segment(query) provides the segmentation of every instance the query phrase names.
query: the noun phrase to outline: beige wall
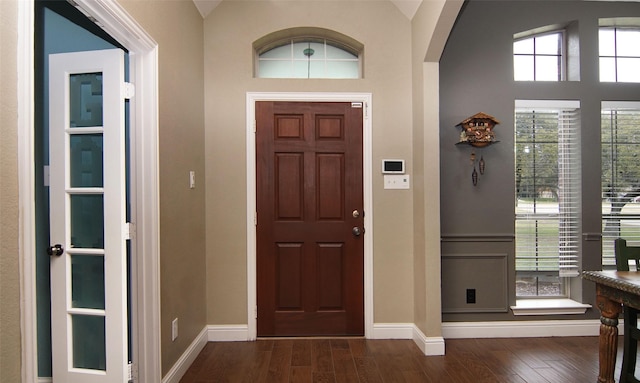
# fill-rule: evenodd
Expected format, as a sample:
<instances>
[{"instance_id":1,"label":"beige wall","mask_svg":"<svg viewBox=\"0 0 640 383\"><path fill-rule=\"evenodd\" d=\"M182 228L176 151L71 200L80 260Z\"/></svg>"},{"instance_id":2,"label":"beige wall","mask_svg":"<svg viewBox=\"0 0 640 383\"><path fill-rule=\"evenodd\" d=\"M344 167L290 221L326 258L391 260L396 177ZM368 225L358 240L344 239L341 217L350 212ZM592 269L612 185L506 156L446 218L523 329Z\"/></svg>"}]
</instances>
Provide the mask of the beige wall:
<instances>
[{"instance_id":1,"label":"beige wall","mask_svg":"<svg viewBox=\"0 0 640 383\"><path fill-rule=\"evenodd\" d=\"M437 65L420 65L415 51L427 49L444 2L425 1L412 23L388 1L320 2L224 2L203 22L191 1L120 0L121 4L159 44L160 193L162 370L165 375L206 324L246 324L246 203L245 92L370 92L373 96L374 299L376 323L416 323L427 336L440 335L439 263L439 231L437 141L430 138L437 126L430 122L437 110ZM16 50L17 6L15 0L0 1L0 150L0 337L0 381L20 382L20 347L18 237ZM358 80L281 80L253 79L251 42L271 32L297 26L314 26L332 29L355 38L365 45L365 78ZM391 191L382 189L382 177L378 170L381 158L406 158L413 191ZM180 336L176 342L170 341L170 322L177 317L180 321ZM188 170L196 170L197 186L193 191L188 188Z\"/></svg>"},{"instance_id":2,"label":"beige wall","mask_svg":"<svg viewBox=\"0 0 640 383\"><path fill-rule=\"evenodd\" d=\"M208 324L247 324L246 235L246 147L245 97L247 92L371 92L373 101L373 165L374 229L366 233L374 233L374 321L380 323L392 322L404 323L413 321L413 264L412 195L410 191L383 190L380 163L381 158L406 158L411 173L412 131L411 98L411 23L390 1L327 1L280 2L234 1L221 3L205 21L205 102L207 185L207 234ZM252 43L266 34L279 30L298 26L309 26L331 29L356 39L365 45L364 80L282 80L253 78Z\"/></svg>"},{"instance_id":3,"label":"beige wall","mask_svg":"<svg viewBox=\"0 0 640 383\"><path fill-rule=\"evenodd\" d=\"M159 45L159 163L160 197L161 337L163 375L171 368L206 324L205 310L206 306L204 204L205 189L204 176L203 45L202 18L191 0L160 1L150 0L122 0L121 4ZM171 320L179 318L179 337L175 342L171 342ZM189 170L196 171L196 189L189 189Z\"/></svg>"},{"instance_id":4,"label":"beige wall","mask_svg":"<svg viewBox=\"0 0 640 383\"><path fill-rule=\"evenodd\" d=\"M17 63L16 59L17 39L17 0L0 1L0 303L0 363L0 382L20 382L21 361L20 316L19 241L18 179L17 158Z\"/></svg>"}]
</instances>

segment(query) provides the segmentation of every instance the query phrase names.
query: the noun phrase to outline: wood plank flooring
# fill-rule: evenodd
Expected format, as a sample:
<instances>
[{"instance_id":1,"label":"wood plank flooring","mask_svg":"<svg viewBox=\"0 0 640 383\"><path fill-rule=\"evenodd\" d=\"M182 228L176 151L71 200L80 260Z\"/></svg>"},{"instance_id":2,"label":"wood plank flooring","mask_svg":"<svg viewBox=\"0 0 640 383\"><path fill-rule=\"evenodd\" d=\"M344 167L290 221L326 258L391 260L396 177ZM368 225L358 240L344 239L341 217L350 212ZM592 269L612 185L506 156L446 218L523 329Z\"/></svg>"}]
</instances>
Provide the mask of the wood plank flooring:
<instances>
[{"instance_id":1,"label":"wood plank flooring","mask_svg":"<svg viewBox=\"0 0 640 383\"><path fill-rule=\"evenodd\" d=\"M246 382L317 382L352 383L358 382L509 383L596 383L598 373L598 337L559 337L555 338L518 338L446 340L446 356L424 356L412 340L371 340L347 338L327 339L263 339L253 342L230 342L208 343L179 383ZM615 377L617 382L620 372L622 339L620 337Z\"/></svg>"}]
</instances>

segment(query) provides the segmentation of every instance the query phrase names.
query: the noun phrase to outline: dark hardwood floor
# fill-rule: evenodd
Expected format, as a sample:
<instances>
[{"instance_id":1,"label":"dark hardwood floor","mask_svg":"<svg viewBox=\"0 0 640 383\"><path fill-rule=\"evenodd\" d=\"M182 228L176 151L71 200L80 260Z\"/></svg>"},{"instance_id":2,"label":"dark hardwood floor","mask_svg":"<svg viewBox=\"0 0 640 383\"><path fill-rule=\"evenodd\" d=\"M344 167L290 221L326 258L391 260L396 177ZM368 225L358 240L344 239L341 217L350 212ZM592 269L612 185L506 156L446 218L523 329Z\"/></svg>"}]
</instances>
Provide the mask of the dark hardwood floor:
<instances>
[{"instance_id":1,"label":"dark hardwood floor","mask_svg":"<svg viewBox=\"0 0 640 383\"><path fill-rule=\"evenodd\" d=\"M553 338L451 339L446 341L446 356L424 356L412 340L372 340L344 338L330 339L261 339L255 342L230 342L208 343L179 383L244 382L372 382L499 383L596 383L598 373L598 337L559 337ZM620 337L615 377L618 382L620 370L622 338Z\"/></svg>"}]
</instances>

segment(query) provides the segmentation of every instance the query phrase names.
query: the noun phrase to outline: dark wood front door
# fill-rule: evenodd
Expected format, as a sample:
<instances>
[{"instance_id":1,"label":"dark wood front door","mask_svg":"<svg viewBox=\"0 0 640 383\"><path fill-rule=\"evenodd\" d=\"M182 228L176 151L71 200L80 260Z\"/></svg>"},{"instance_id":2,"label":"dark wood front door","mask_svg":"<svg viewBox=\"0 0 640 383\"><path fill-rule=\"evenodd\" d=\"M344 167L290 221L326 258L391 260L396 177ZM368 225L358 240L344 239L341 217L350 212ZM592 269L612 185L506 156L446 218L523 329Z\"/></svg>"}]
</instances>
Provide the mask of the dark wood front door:
<instances>
[{"instance_id":1,"label":"dark wood front door","mask_svg":"<svg viewBox=\"0 0 640 383\"><path fill-rule=\"evenodd\" d=\"M259 336L364 335L364 301L363 190L363 110L361 106L344 103L256 102L257 214L257 296L258 308L257 331Z\"/></svg>"}]
</instances>

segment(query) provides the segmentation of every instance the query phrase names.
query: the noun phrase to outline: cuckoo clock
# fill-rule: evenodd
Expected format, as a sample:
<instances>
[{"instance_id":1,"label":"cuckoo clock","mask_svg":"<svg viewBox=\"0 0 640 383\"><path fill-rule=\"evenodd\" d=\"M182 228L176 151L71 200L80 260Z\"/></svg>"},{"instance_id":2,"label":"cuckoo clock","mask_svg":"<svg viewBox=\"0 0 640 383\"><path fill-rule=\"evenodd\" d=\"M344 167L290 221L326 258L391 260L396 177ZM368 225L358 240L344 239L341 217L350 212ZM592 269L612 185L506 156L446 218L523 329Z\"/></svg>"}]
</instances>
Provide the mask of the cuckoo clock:
<instances>
[{"instance_id":1,"label":"cuckoo clock","mask_svg":"<svg viewBox=\"0 0 640 383\"><path fill-rule=\"evenodd\" d=\"M458 144L466 144L476 148L482 148L497 142L495 139L494 129L495 125L499 124L499 121L490 115L480 112L468 118L456 125L461 127L460 138ZM475 187L478 181L478 172L476 169L476 156L475 151L471 151L470 162L473 167L472 176L472 182ZM478 163L478 169L480 174L484 174L486 165L482 155Z\"/></svg>"}]
</instances>

